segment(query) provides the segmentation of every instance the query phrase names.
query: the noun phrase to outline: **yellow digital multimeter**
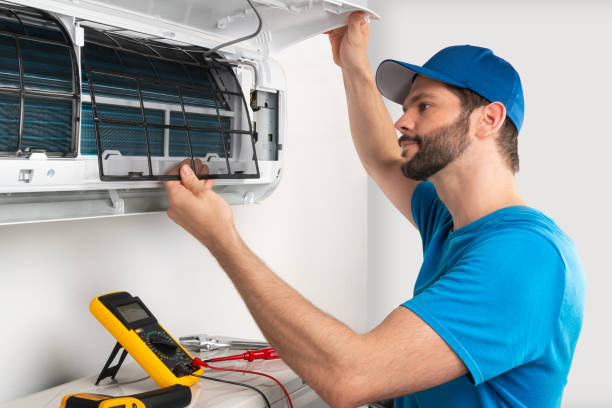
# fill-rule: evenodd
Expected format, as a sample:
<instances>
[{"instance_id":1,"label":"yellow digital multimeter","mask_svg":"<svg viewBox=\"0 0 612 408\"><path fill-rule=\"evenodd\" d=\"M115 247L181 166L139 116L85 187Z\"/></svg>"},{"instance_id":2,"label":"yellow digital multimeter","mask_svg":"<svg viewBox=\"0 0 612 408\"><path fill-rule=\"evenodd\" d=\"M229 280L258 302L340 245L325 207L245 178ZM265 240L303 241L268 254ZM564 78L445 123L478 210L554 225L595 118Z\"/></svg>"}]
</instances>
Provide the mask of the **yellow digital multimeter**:
<instances>
[{"instance_id":1,"label":"yellow digital multimeter","mask_svg":"<svg viewBox=\"0 0 612 408\"><path fill-rule=\"evenodd\" d=\"M90 311L96 318L115 338L123 347L140 365L160 387L166 387L177 384L191 386L200 379L191 374L199 375L203 374L203 369L192 365L193 357L161 326L153 315L138 297L134 297L126 292L114 292L94 298L90 305Z\"/></svg>"}]
</instances>

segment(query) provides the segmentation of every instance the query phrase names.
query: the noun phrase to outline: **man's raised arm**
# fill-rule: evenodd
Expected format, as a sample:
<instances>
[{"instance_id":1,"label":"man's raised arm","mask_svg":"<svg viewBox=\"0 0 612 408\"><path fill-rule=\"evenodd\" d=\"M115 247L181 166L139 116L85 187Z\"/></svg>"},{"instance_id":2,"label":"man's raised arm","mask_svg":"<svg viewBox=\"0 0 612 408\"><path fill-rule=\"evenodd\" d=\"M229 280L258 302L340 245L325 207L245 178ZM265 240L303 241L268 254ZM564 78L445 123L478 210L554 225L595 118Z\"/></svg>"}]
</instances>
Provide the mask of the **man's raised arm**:
<instances>
[{"instance_id":1,"label":"man's raised arm","mask_svg":"<svg viewBox=\"0 0 612 408\"><path fill-rule=\"evenodd\" d=\"M401 149L398 144L393 122L376 87L375 78L370 68L367 58L367 50L369 39L369 24L365 19L365 12L354 12L349 19L349 25L332 31L328 33L332 47L334 62L342 69L347 99L351 133L358 154L365 169L395 206L414 224L411 212L411 196L418 182L407 178L401 173Z\"/></svg>"}]
</instances>

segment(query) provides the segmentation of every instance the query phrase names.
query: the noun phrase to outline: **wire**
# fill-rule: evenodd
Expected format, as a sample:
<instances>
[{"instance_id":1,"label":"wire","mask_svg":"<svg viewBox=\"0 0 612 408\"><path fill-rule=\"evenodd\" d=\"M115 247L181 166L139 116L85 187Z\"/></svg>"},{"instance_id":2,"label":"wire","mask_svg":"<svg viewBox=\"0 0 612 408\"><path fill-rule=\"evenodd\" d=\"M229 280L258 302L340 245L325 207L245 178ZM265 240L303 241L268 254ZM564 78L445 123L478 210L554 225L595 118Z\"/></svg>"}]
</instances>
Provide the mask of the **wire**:
<instances>
[{"instance_id":1,"label":"wire","mask_svg":"<svg viewBox=\"0 0 612 408\"><path fill-rule=\"evenodd\" d=\"M223 368L212 366L196 357L192 362L192 364L216 370L223 371L235 372L253 374L263 376L268 378L276 382L281 388L285 394L286 397L291 408L293 408L292 402L288 392L281 382L280 382L275 378L267 374L259 372L246 370L235 369L227 368Z\"/></svg>"},{"instance_id":2,"label":"wire","mask_svg":"<svg viewBox=\"0 0 612 408\"><path fill-rule=\"evenodd\" d=\"M221 49L239 42L245 41L252 38L257 36L261 31L263 24L262 19L259 13L255 7L251 0L246 0L249 4L251 8L252 8L258 19L258 28L253 34L233 40L219 45L211 49L204 53L204 58L211 54Z\"/></svg>"},{"instance_id":3,"label":"wire","mask_svg":"<svg viewBox=\"0 0 612 408\"><path fill-rule=\"evenodd\" d=\"M255 387L247 384L226 380L210 377L199 375L193 374L189 374L192 376L208 380L235 385L245 387L253 390L260 394L261 396L264 400L267 408L271 408L270 402L262 391Z\"/></svg>"},{"instance_id":4,"label":"wire","mask_svg":"<svg viewBox=\"0 0 612 408\"><path fill-rule=\"evenodd\" d=\"M107 384L101 384L97 386L97 388L101 388L113 386L121 386L138 382L143 381L149 378L150 376L148 375L137 379L120 382L119 382L115 380Z\"/></svg>"}]
</instances>

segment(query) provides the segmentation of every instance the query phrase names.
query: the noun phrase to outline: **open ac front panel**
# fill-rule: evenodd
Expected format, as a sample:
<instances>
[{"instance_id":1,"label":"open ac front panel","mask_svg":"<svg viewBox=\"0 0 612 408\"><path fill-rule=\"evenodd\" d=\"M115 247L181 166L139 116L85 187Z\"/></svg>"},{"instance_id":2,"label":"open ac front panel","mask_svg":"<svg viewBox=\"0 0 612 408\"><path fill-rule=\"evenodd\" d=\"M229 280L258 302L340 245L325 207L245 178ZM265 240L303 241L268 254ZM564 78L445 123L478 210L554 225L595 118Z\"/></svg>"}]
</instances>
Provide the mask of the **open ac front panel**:
<instances>
[{"instance_id":1,"label":"open ac front panel","mask_svg":"<svg viewBox=\"0 0 612 408\"><path fill-rule=\"evenodd\" d=\"M251 60L220 52L205 56L207 48L148 34L140 21L138 28L111 25L42 9L0 2L0 209L0 224L130 214L163 210L168 205L161 181L176 178L167 173L181 161L201 159L209 170L200 177L217 179L214 188L232 204L256 203L271 193L279 182L282 165L284 125L284 78L281 68L271 59ZM257 72L268 72L265 77Z\"/></svg>"}]
</instances>

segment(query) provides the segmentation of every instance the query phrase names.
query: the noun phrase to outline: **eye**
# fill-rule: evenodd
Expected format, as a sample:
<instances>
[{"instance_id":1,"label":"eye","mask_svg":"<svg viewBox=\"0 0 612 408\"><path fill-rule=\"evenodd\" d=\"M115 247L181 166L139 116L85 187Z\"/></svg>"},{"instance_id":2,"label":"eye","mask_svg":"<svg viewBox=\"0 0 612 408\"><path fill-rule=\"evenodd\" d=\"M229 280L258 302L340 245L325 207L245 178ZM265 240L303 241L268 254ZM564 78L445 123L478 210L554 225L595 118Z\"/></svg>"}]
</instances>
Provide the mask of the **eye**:
<instances>
[{"instance_id":1,"label":"eye","mask_svg":"<svg viewBox=\"0 0 612 408\"><path fill-rule=\"evenodd\" d=\"M431 104L430 104L426 102L421 102L420 104L419 102L418 109L420 113L422 113L426 110L431 107Z\"/></svg>"}]
</instances>

